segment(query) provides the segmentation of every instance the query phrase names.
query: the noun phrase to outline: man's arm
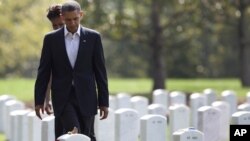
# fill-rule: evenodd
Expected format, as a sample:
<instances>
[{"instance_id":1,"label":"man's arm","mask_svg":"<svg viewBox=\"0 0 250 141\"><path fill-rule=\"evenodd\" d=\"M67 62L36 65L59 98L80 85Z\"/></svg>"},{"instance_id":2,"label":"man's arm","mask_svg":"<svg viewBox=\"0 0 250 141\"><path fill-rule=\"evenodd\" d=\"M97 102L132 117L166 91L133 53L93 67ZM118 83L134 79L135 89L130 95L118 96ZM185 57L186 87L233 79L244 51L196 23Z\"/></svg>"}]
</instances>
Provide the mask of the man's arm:
<instances>
[{"instance_id":1,"label":"man's arm","mask_svg":"<svg viewBox=\"0 0 250 141\"><path fill-rule=\"evenodd\" d=\"M41 119L40 111L44 112L44 104L45 96L48 84L50 78L51 68L51 53L50 40L48 35L46 35L43 42L43 46L41 55L40 62L38 70L37 77L35 84L35 107L36 115Z\"/></svg>"},{"instance_id":2,"label":"man's arm","mask_svg":"<svg viewBox=\"0 0 250 141\"><path fill-rule=\"evenodd\" d=\"M51 94L50 96L51 92L50 94L51 89L52 77L52 75L50 75L50 79L47 87L45 101L44 105L46 113L49 115L53 113L52 111L51 98Z\"/></svg>"},{"instance_id":3,"label":"man's arm","mask_svg":"<svg viewBox=\"0 0 250 141\"><path fill-rule=\"evenodd\" d=\"M100 111L100 115L101 119L103 119L107 118L108 115L109 99L108 83L106 69L105 65L105 61L104 57L103 48L100 35L98 34L97 33L98 37L97 35L94 51L94 68L96 80L98 91L98 102Z\"/></svg>"}]
</instances>

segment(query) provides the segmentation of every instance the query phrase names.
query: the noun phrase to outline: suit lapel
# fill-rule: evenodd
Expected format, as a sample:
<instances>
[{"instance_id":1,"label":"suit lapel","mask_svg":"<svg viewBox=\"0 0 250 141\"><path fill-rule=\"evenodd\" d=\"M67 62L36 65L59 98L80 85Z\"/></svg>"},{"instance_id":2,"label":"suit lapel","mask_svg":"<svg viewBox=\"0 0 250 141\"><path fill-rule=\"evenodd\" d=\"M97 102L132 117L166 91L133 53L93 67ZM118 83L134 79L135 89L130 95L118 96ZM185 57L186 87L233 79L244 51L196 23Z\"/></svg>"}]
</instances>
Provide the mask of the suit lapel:
<instances>
[{"instance_id":1,"label":"suit lapel","mask_svg":"<svg viewBox=\"0 0 250 141\"><path fill-rule=\"evenodd\" d=\"M83 49L86 45L85 46L86 42L86 39L85 32L83 27L81 27L80 34L79 46L76 60L75 65L74 69L75 68L76 68L79 61L78 61L80 57L78 56L82 54L83 53L81 53Z\"/></svg>"}]
</instances>

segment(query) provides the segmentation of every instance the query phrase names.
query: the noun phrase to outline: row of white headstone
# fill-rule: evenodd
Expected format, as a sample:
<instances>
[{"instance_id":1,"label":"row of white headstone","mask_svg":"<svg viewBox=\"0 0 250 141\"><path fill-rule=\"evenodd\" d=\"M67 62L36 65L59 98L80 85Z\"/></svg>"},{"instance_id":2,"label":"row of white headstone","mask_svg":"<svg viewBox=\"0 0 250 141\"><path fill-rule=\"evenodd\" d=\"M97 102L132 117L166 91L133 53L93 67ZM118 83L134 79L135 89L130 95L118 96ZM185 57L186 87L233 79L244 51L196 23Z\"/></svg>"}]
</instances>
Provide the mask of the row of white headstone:
<instances>
[{"instance_id":1,"label":"row of white headstone","mask_svg":"<svg viewBox=\"0 0 250 141\"><path fill-rule=\"evenodd\" d=\"M108 119L100 121L96 115L95 130L97 141L182 141L228 141L229 135L229 124L250 124L249 99L249 94L247 94L247 102L243 105L239 105L237 110L237 100L236 94L232 91L223 91L221 101L216 101L217 99L215 92L211 89L205 89L203 94L195 93L190 96L189 108L186 103L186 94L177 91L169 93L165 90L155 90L153 93L153 104L149 104L148 99L141 96L136 96L132 97L128 94L124 93L117 94L116 96L110 96L110 110ZM8 141L54 141L54 117L50 116L44 117L42 121L37 118L31 109L26 109L24 103L8 95L2 95L0 98L0 132L4 132ZM82 141L89 140L89 138L83 135L76 134L74 135L65 135L59 138L59 140L66 141ZM168 116L169 124L167 122L167 116Z\"/></svg>"}]
</instances>

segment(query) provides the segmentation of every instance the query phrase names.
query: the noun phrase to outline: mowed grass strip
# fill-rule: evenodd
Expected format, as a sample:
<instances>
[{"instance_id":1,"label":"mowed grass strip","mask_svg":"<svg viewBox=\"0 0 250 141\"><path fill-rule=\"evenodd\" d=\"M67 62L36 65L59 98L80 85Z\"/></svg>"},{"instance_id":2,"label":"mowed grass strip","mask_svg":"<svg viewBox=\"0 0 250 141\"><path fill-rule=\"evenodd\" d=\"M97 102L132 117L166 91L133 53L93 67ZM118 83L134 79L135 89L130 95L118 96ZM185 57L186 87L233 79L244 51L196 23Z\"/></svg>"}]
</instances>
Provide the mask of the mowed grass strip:
<instances>
[{"instance_id":1,"label":"mowed grass strip","mask_svg":"<svg viewBox=\"0 0 250 141\"><path fill-rule=\"evenodd\" d=\"M189 94L196 92L201 92L207 88L211 88L216 91L218 95L224 90L234 90L239 98L244 98L246 94L250 89L248 88L242 88L239 79L169 79L166 83L167 91L183 91ZM109 89L111 94L116 94L120 92L125 92L129 93L133 95L145 95L149 96L151 93L153 83L151 79L131 79L113 78L109 78ZM14 79L0 79L0 95L5 94L10 94L23 101L32 101L34 98L34 87L35 79L16 78Z\"/></svg>"}]
</instances>

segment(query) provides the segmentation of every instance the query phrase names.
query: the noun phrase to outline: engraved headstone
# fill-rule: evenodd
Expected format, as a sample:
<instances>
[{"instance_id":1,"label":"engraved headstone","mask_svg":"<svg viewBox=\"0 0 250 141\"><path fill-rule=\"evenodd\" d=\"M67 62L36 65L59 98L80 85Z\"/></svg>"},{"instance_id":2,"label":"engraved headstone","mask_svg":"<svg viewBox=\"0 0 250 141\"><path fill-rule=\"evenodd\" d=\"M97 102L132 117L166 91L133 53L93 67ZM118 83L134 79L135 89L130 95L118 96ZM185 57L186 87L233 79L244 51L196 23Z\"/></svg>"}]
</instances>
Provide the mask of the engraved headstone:
<instances>
[{"instance_id":1,"label":"engraved headstone","mask_svg":"<svg viewBox=\"0 0 250 141\"><path fill-rule=\"evenodd\" d=\"M189 120L190 114L190 109L185 105L173 105L175 106L171 106L169 107L170 113L170 118L169 116L170 123L170 127L171 141L173 141L173 137L172 134L176 131L180 129L187 128L190 126L190 118ZM184 117L186 118L183 118Z\"/></svg>"},{"instance_id":2,"label":"engraved headstone","mask_svg":"<svg viewBox=\"0 0 250 141\"><path fill-rule=\"evenodd\" d=\"M167 124L166 121L166 117L159 115L144 115L140 120L140 137L141 141L166 141L166 128Z\"/></svg>"},{"instance_id":3,"label":"engraved headstone","mask_svg":"<svg viewBox=\"0 0 250 141\"><path fill-rule=\"evenodd\" d=\"M204 135L203 133L199 131L194 128L187 128L185 129L181 129L173 133L173 141L204 141Z\"/></svg>"},{"instance_id":4,"label":"engraved headstone","mask_svg":"<svg viewBox=\"0 0 250 141\"><path fill-rule=\"evenodd\" d=\"M220 120L217 119L220 119L221 111L216 108L209 106L204 106L198 109L198 130L204 133L204 141L220 141L219 132L220 134Z\"/></svg>"},{"instance_id":5,"label":"engraved headstone","mask_svg":"<svg viewBox=\"0 0 250 141\"><path fill-rule=\"evenodd\" d=\"M139 128L139 121L138 112L132 109L124 108L122 108L115 111L115 141L136 141L138 140Z\"/></svg>"},{"instance_id":6,"label":"engraved headstone","mask_svg":"<svg viewBox=\"0 0 250 141\"><path fill-rule=\"evenodd\" d=\"M241 111L234 113L231 118L231 124L236 125L250 125L250 112L248 111Z\"/></svg>"}]
</instances>

